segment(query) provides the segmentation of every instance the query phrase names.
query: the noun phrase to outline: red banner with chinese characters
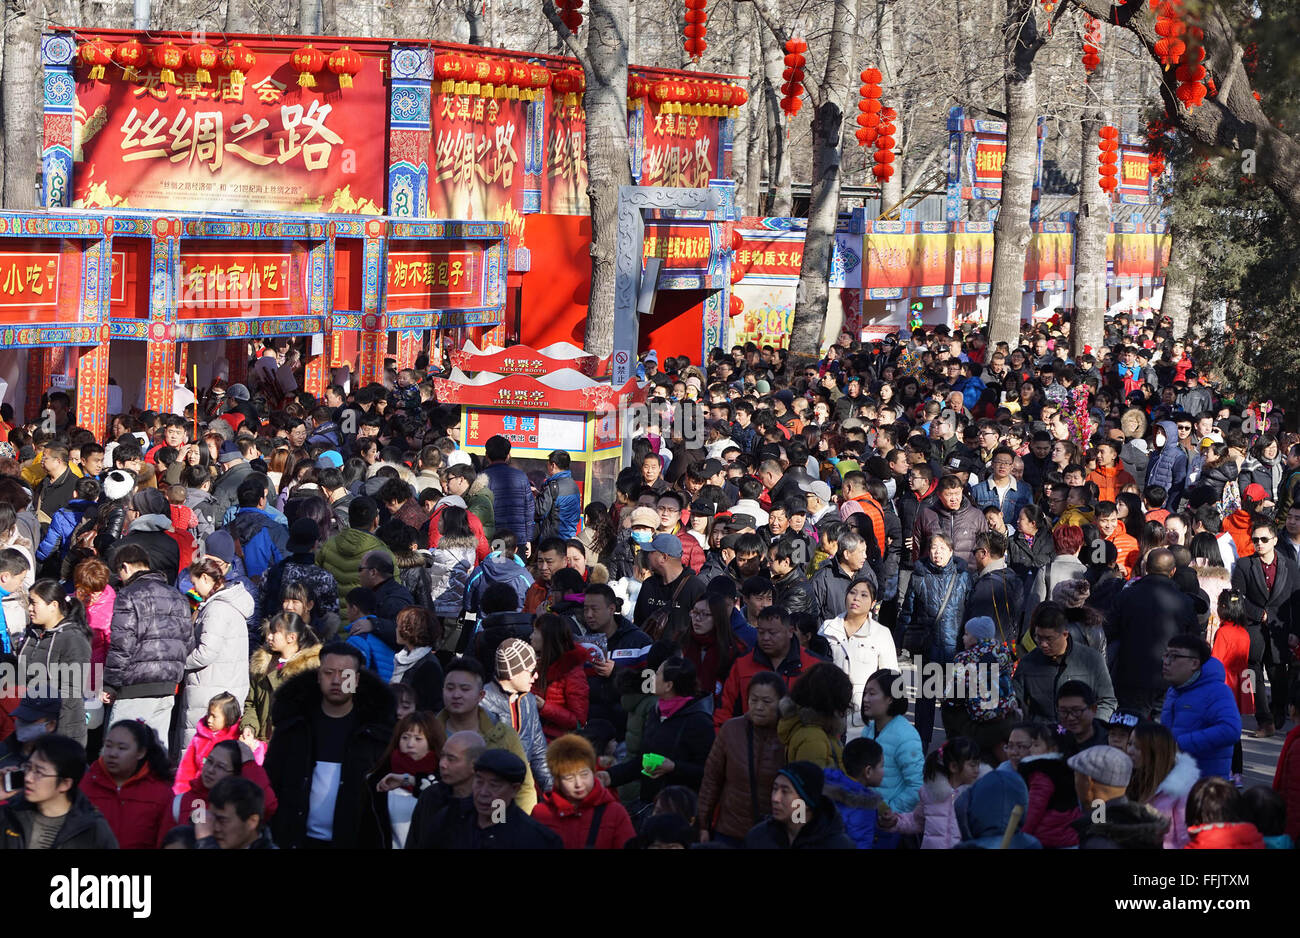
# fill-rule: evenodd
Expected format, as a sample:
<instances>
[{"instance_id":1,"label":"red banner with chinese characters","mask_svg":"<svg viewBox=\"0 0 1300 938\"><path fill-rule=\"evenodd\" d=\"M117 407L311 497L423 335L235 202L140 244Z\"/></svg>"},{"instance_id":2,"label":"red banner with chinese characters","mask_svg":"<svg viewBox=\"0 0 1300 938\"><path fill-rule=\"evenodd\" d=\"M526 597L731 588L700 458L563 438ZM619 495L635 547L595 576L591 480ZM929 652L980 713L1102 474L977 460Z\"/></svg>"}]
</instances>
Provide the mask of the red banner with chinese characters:
<instances>
[{"instance_id":1,"label":"red banner with chinese characters","mask_svg":"<svg viewBox=\"0 0 1300 938\"><path fill-rule=\"evenodd\" d=\"M1069 278L1073 262L1073 234L1060 232L1034 232L1027 250L1025 280L1030 282L1037 281L1063 281Z\"/></svg>"},{"instance_id":2,"label":"red banner with chinese characters","mask_svg":"<svg viewBox=\"0 0 1300 938\"><path fill-rule=\"evenodd\" d=\"M77 65L74 207L282 211L383 214L388 107L381 56L365 54L352 88L339 88L338 77L324 69L316 75L316 88L300 88L289 58L298 42L259 41L246 43L257 59L242 83L214 70L211 83L199 84L190 65L176 70L177 85L162 85L157 67L142 68L139 82L124 81L120 68L110 68L108 80L85 82L85 66ZM332 43L320 50L328 56Z\"/></svg>"},{"instance_id":3,"label":"red banner with chinese characters","mask_svg":"<svg viewBox=\"0 0 1300 938\"><path fill-rule=\"evenodd\" d=\"M743 276L773 276L798 277L802 266L803 241L769 239L742 232L743 242L733 261L733 265L738 266Z\"/></svg>"},{"instance_id":4,"label":"red banner with chinese characters","mask_svg":"<svg viewBox=\"0 0 1300 938\"><path fill-rule=\"evenodd\" d=\"M82 249L79 243L74 241L13 239L0 250L0 323L13 324L77 322L80 302Z\"/></svg>"},{"instance_id":5,"label":"red banner with chinese characters","mask_svg":"<svg viewBox=\"0 0 1300 938\"><path fill-rule=\"evenodd\" d=\"M949 235L936 233L889 234L872 232L865 237L866 270L864 286L869 289L906 289L950 284L952 277L952 259L949 252Z\"/></svg>"},{"instance_id":6,"label":"red banner with chinese characters","mask_svg":"<svg viewBox=\"0 0 1300 938\"><path fill-rule=\"evenodd\" d=\"M1000 187L1006 155L1006 143L1004 137L981 137L976 138L974 166L974 185L981 188Z\"/></svg>"},{"instance_id":7,"label":"red banner with chinese characters","mask_svg":"<svg viewBox=\"0 0 1300 938\"><path fill-rule=\"evenodd\" d=\"M657 257L661 259L665 269L704 270L708 268L712 247L709 226L673 226L648 224L645 229L644 258Z\"/></svg>"},{"instance_id":8,"label":"red banner with chinese characters","mask_svg":"<svg viewBox=\"0 0 1300 938\"><path fill-rule=\"evenodd\" d=\"M1121 163L1120 184L1122 188L1144 191L1148 190L1149 167L1149 154L1144 150L1125 147L1121 149Z\"/></svg>"},{"instance_id":9,"label":"red banner with chinese characters","mask_svg":"<svg viewBox=\"0 0 1300 938\"><path fill-rule=\"evenodd\" d=\"M511 234L517 237L523 229L522 203L523 179L522 159L527 129L527 102L519 99L489 98L473 95L437 94L434 98L429 209L431 217L499 221L507 222Z\"/></svg>"},{"instance_id":10,"label":"red banner with chinese characters","mask_svg":"<svg viewBox=\"0 0 1300 938\"><path fill-rule=\"evenodd\" d=\"M181 257L181 275L178 317L182 319L211 318L254 318L303 314L306 304L306 252L300 250L251 253L230 253L219 244L199 242L196 246L183 250Z\"/></svg>"},{"instance_id":11,"label":"red banner with chinese characters","mask_svg":"<svg viewBox=\"0 0 1300 938\"><path fill-rule=\"evenodd\" d=\"M388 252L386 289L387 305L390 310L407 309L421 310L480 305L482 296L482 250L467 244L459 248L453 244L433 246L427 243L413 242L394 242Z\"/></svg>"},{"instance_id":12,"label":"red banner with chinese characters","mask_svg":"<svg viewBox=\"0 0 1300 938\"><path fill-rule=\"evenodd\" d=\"M497 435L505 437L511 444L534 449L538 446L538 418L536 412L489 409L473 409L468 412L465 428L464 446L483 446L490 437Z\"/></svg>"},{"instance_id":13,"label":"red banner with chinese characters","mask_svg":"<svg viewBox=\"0 0 1300 938\"><path fill-rule=\"evenodd\" d=\"M1116 278L1151 277L1163 277L1163 271L1168 262L1170 246L1170 236L1166 234L1142 233L1113 233L1108 236L1108 259L1112 264L1112 272Z\"/></svg>"},{"instance_id":14,"label":"red banner with chinese characters","mask_svg":"<svg viewBox=\"0 0 1300 938\"><path fill-rule=\"evenodd\" d=\"M642 185L694 188L707 188L710 178L716 178L719 155L719 118L681 114L664 114L659 103L648 101L644 113L644 149L642 165Z\"/></svg>"},{"instance_id":15,"label":"red banner with chinese characters","mask_svg":"<svg viewBox=\"0 0 1300 938\"><path fill-rule=\"evenodd\" d=\"M491 354L473 354L462 349L451 352L451 363L465 371L483 371L501 374L524 374L538 376L550 373L566 368L577 370L593 377L597 372L598 362L595 356L585 355L570 359L553 358L533 348L520 344L515 344Z\"/></svg>"},{"instance_id":16,"label":"red banner with chinese characters","mask_svg":"<svg viewBox=\"0 0 1300 938\"><path fill-rule=\"evenodd\" d=\"M587 215L590 211L588 191L588 170L586 158L586 130L585 113L579 104L571 106L565 104L563 94L557 100L548 89L546 101L547 112L545 164L542 200L542 211L554 214Z\"/></svg>"}]
</instances>

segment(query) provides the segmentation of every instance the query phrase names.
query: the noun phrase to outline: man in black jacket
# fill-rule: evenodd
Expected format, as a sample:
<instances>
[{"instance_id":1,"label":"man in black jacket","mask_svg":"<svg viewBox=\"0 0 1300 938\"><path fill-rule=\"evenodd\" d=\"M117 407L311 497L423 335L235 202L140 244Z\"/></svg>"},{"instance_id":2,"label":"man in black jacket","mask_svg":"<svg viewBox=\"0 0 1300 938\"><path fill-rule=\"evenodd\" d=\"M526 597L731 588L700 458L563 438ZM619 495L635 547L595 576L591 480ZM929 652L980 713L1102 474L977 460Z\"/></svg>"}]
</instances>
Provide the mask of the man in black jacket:
<instances>
[{"instance_id":1,"label":"man in black jacket","mask_svg":"<svg viewBox=\"0 0 1300 938\"><path fill-rule=\"evenodd\" d=\"M189 604L182 594L169 584L161 572L150 569L150 559L140 544L126 544L115 553L116 572L123 584L116 594L103 676L106 702L112 703L111 722L138 718L155 730L165 751L169 749L169 731L175 695L184 675L186 659L197 643Z\"/></svg>"},{"instance_id":2,"label":"man in black jacket","mask_svg":"<svg viewBox=\"0 0 1300 938\"><path fill-rule=\"evenodd\" d=\"M265 769L280 804L271 824L274 840L281 848L381 848L384 843L362 843L360 820L369 794L365 788L365 777L381 759L396 720L394 697L379 677L364 669L362 656L355 647L339 641L322 648L319 669L294 676L279 687L271 706L275 732L265 757Z\"/></svg>"},{"instance_id":3,"label":"man in black jacket","mask_svg":"<svg viewBox=\"0 0 1300 938\"><path fill-rule=\"evenodd\" d=\"M474 764L487 748L482 735L472 731L463 731L449 735L439 755L438 780L420 792L410 823L404 849L423 849L429 847L436 830L435 821L443 808L454 802L471 797L474 774Z\"/></svg>"},{"instance_id":4,"label":"man in black jacket","mask_svg":"<svg viewBox=\"0 0 1300 938\"><path fill-rule=\"evenodd\" d=\"M171 536L172 524L169 502L159 490L146 488L134 494L127 509L125 535L112 546L109 561L110 569L115 570L120 562L120 552L128 545L134 544L143 548L149 559L150 568L164 576L169 584L174 586L179 573L180 553L178 542Z\"/></svg>"},{"instance_id":5,"label":"man in black jacket","mask_svg":"<svg viewBox=\"0 0 1300 938\"><path fill-rule=\"evenodd\" d=\"M812 556L802 540L789 536L783 536L772 543L769 549L769 567L775 592L774 604L785 607L793 614L809 612L816 614L817 610L810 594L808 581L803 572Z\"/></svg>"},{"instance_id":6,"label":"man in black jacket","mask_svg":"<svg viewBox=\"0 0 1300 938\"><path fill-rule=\"evenodd\" d=\"M618 611L618 599L609 584L590 584L585 591L583 609L583 623L588 633L600 633L605 636L606 656L600 661L593 664L588 679L589 701L589 720L604 719L614 726L617 738L622 739L626 733L627 713L620 704L621 693L617 681L618 671L643 667L653 641Z\"/></svg>"},{"instance_id":7,"label":"man in black jacket","mask_svg":"<svg viewBox=\"0 0 1300 938\"><path fill-rule=\"evenodd\" d=\"M33 744L24 778L22 794L0 805L0 849L116 849L120 846L106 820L78 787L85 771L85 751L80 744L64 736L48 733Z\"/></svg>"},{"instance_id":8,"label":"man in black jacket","mask_svg":"<svg viewBox=\"0 0 1300 938\"><path fill-rule=\"evenodd\" d=\"M1294 656L1289 644L1289 637L1297 633L1295 618L1295 599L1300 586L1300 566L1277 551L1278 535L1270 523L1261 518L1252 523L1251 537L1256 553L1239 559L1233 569L1231 586L1242 595L1250 621L1246 625L1250 638L1248 670L1253 674L1256 691L1255 713L1258 724L1257 737L1273 736L1276 726L1285 722L1288 687L1289 663ZM1262 677L1266 670L1271 688L1271 707L1266 705L1262 687Z\"/></svg>"},{"instance_id":9,"label":"man in black jacket","mask_svg":"<svg viewBox=\"0 0 1300 938\"><path fill-rule=\"evenodd\" d=\"M487 749L475 760L471 797L456 800L441 810L432 823L428 838L421 838L421 849L503 849L508 850L563 849L563 842L559 835L527 815L513 801L526 776L526 768L522 760L506 750Z\"/></svg>"},{"instance_id":10,"label":"man in black jacket","mask_svg":"<svg viewBox=\"0 0 1300 938\"><path fill-rule=\"evenodd\" d=\"M976 535L974 553L976 573L964 616L967 621L980 616L987 616L994 621L999 640L1007 642L1015 655L1019 643L1023 601L1024 585L1019 575L1007 567L1005 558L1008 542L1005 535L989 531Z\"/></svg>"},{"instance_id":11,"label":"man in black jacket","mask_svg":"<svg viewBox=\"0 0 1300 938\"><path fill-rule=\"evenodd\" d=\"M1192 599L1180 590L1173 580L1175 560L1171 551L1162 548L1149 552L1146 562L1147 574L1120 593L1115 604L1114 629L1119 646L1115 658L1114 679L1119 708L1136 710L1144 719L1157 719L1163 707L1167 686L1162 674L1162 657L1171 637L1197 631L1197 621Z\"/></svg>"}]
</instances>

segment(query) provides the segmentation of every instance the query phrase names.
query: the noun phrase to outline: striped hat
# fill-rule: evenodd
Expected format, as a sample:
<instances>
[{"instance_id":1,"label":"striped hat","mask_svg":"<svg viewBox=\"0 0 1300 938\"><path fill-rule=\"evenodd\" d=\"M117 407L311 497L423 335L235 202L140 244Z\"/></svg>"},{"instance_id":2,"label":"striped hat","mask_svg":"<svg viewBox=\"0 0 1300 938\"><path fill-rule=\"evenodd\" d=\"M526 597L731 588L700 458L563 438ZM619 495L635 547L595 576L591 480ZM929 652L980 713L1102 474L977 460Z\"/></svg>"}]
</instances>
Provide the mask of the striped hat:
<instances>
[{"instance_id":1,"label":"striped hat","mask_svg":"<svg viewBox=\"0 0 1300 938\"><path fill-rule=\"evenodd\" d=\"M498 648L495 655L495 669L497 679L503 681L508 680L518 674L535 672L537 665L536 653L530 644L517 638L511 638L502 643Z\"/></svg>"}]
</instances>

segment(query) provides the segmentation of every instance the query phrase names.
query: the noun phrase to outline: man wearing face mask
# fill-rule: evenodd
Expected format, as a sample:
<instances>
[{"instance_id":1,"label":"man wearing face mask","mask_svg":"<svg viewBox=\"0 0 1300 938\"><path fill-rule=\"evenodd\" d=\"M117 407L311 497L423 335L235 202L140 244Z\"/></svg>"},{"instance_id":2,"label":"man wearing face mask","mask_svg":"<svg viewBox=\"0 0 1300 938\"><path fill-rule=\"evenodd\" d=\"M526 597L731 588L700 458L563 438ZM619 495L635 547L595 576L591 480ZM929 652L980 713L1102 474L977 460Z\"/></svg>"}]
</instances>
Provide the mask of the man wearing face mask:
<instances>
[{"instance_id":1,"label":"man wearing face mask","mask_svg":"<svg viewBox=\"0 0 1300 938\"><path fill-rule=\"evenodd\" d=\"M1157 423L1154 439L1154 452L1148 464L1144 486L1159 485L1166 490L1167 496L1164 506L1172 511L1176 510L1185 488L1188 469L1187 455L1179 445L1176 424L1168 419Z\"/></svg>"},{"instance_id":2,"label":"man wearing face mask","mask_svg":"<svg viewBox=\"0 0 1300 938\"><path fill-rule=\"evenodd\" d=\"M57 728L61 702L58 698L40 697L25 697L12 715L13 733L0 744L6 751L0 758L0 781L13 782L21 770L21 766L30 753L35 742L42 737L55 732ZM22 783L10 784L0 784L0 804L22 790Z\"/></svg>"}]
</instances>

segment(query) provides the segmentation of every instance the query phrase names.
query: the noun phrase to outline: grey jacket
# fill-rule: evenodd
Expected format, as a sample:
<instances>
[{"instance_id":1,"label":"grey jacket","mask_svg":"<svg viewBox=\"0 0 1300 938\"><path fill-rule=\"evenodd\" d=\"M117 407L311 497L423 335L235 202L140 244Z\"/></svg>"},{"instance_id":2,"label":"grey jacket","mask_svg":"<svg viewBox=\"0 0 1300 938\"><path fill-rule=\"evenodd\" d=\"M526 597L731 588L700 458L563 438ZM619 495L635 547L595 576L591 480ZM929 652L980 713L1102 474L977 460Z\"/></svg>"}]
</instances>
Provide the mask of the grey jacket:
<instances>
[{"instance_id":1,"label":"grey jacket","mask_svg":"<svg viewBox=\"0 0 1300 938\"><path fill-rule=\"evenodd\" d=\"M1081 680L1093 689L1097 699L1097 719L1107 722L1117 706L1111 678L1103 655L1094 649L1080 644L1070 634L1065 655L1058 661L1051 660L1038 648L1020 660L1013 679L1013 687L1017 699L1021 704L1026 721L1058 723L1056 709L1057 690L1068 680Z\"/></svg>"},{"instance_id":2,"label":"grey jacket","mask_svg":"<svg viewBox=\"0 0 1300 938\"><path fill-rule=\"evenodd\" d=\"M66 619L53 628L41 630L29 627L18 652L19 661L18 672L30 695L36 697L59 697L60 705L57 732L85 745L87 737L83 698L88 696L89 689L86 684L91 656L90 634L85 626Z\"/></svg>"},{"instance_id":3,"label":"grey jacket","mask_svg":"<svg viewBox=\"0 0 1300 938\"><path fill-rule=\"evenodd\" d=\"M248 636L247 621L253 610L253 599L242 583L230 583L212 595L200 606L195 626L197 644L185 660L184 696L186 741L192 738L198 723L205 715L211 698L223 692L230 692L242 704L249 692Z\"/></svg>"},{"instance_id":4,"label":"grey jacket","mask_svg":"<svg viewBox=\"0 0 1300 938\"><path fill-rule=\"evenodd\" d=\"M543 732L536 698L531 693L518 696L517 702L520 722L516 730L531 767L538 794L551 790L553 782L547 760L547 744ZM485 695L481 706L498 721L513 727L509 696L497 681L489 680L485 687Z\"/></svg>"}]
</instances>

